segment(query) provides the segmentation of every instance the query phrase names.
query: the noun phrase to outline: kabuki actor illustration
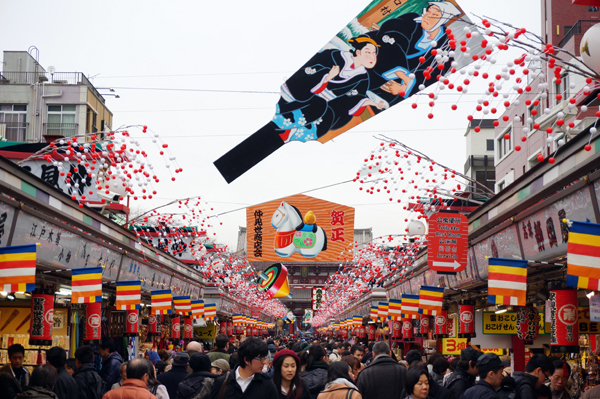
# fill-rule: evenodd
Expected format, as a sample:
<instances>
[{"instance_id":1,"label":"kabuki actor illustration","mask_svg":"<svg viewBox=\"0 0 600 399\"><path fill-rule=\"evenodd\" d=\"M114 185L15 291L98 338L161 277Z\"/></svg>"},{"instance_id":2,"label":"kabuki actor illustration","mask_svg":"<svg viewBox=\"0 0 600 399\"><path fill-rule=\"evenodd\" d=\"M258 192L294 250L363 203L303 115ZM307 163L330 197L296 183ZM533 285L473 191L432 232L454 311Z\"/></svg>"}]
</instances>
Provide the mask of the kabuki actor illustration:
<instances>
[{"instance_id":1,"label":"kabuki actor illustration","mask_svg":"<svg viewBox=\"0 0 600 399\"><path fill-rule=\"evenodd\" d=\"M454 0L433 1L415 0L378 0L372 2L281 86L279 99L272 120L213 163L229 184L286 143L316 141L324 143L433 84L442 76L467 66L481 50L481 37Z\"/></svg>"}]
</instances>

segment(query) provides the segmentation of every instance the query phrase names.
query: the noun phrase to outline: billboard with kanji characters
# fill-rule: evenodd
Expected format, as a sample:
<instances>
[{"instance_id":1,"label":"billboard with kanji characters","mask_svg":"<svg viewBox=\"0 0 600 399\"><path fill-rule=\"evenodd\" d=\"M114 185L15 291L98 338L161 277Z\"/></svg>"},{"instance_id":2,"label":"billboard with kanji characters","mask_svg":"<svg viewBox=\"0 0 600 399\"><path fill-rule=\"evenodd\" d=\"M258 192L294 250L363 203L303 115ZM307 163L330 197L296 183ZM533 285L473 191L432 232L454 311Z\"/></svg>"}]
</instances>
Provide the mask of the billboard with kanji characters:
<instances>
[{"instance_id":1,"label":"billboard with kanji characters","mask_svg":"<svg viewBox=\"0 0 600 399\"><path fill-rule=\"evenodd\" d=\"M322 200L304 195L298 194L247 208L247 257L249 261L262 262L272 261L279 262L283 260L303 262L307 261L336 262L340 260L340 254L354 243L354 208Z\"/></svg>"}]
</instances>

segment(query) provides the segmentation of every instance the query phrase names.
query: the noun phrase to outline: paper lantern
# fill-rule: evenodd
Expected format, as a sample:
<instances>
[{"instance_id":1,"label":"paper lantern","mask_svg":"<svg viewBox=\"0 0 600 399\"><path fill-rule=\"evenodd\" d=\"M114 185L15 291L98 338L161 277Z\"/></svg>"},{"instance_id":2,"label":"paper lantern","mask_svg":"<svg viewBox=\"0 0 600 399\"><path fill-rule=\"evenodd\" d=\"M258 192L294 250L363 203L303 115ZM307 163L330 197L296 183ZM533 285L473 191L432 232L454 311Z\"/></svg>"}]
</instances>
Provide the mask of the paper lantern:
<instances>
[{"instance_id":1,"label":"paper lantern","mask_svg":"<svg viewBox=\"0 0 600 399\"><path fill-rule=\"evenodd\" d=\"M595 72L600 74L600 24L596 24L589 29L587 31L583 36L580 45L580 52L583 62Z\"/></svg>"},{"instance_id":2,"label":"paper lantern","mask_svg":"<svg viewBox=\"0 0 600 399\"><path fill-rule=\"evenodd\" d=\"M92 303L85 304L86 312L86 324L85 329L84 340L87 344L94 343L99 343L101 336L101 302L96 302Z\"/></svg>"},{"instance_id":3,"label":"paper lantern","mask_svg":"<svg viewBox=\"0 0 600 399\"><path fill-rule=\"evenodd\" d=\"M122 334L125 336L137 336L139 332L139 309L130 309L126 311L125 326L125 332Z\"/></svg>"},{"instance_id":4,"label":"paper lantern","mask_svg":"<svg viewBox=\"0 0 600 399\"><path fill-rule=\"evenodd\" d=\"M424 337L428 336L430 327L430 323L429 316L424 314L420 314L419 323L418 336L423 337Z\"/></svg>"},{"instance_id":5,"label":"paper lantern","mask_svg":"<svg viewBox=\"0 0 600 399\"><path fill-rule=\"evenodd\" d=\"M155 335L161 335L161 315L151 314L150 314L148 318L148 334L152 336Z\"/></svg>"},{"instance_id":6,"label":"paper lantern","mask_svg":"<svg viewBox=\"0 0 600 399\"><path fill-rule=\"evenodd\" d=\"M447 310L442 310L440 314L436 315L434 318L434 336L437 338L444 338L448 336L448 325Z\"/></svg>"},{"instance_id":7,"label":"paper lantern","mask_svg":"<svg viewBox=\"0 0 600 399\"><path fill-rule=\"evenodd\" d=\"M475 324L474 309L474 305L470 304L460 304L459 307L459 338L468 338L475 337Z\"/></svg>"},{"instance_id":8,"label":"paper lantern","mask_svg":"<svg viewBox=\"0 0 600 399\"><path fill-rule=\"evenodd\" d=\"M54 309L54 295L38 294L32 294L31 301L30 337L29 342L30 345L52 345L52 333Z\"/></svg>"},{"instance_id":9,"label":"paper lantern","mask_svg":"<svg viewBox=\"0 0 600 399\"><path fill-rule=\"evenodd\" d=\"M171 338L176 339L180 339L181 337L181 333L180 316L172 318L171 323L172 321L172 331Z\"/></svg>"},{"instance_id":10,"label":"paper lantern","mask_svg":"<svg viewBox=\"0 0 600 399\"><path fill-rule=\"evenodd\" d=\"M537 309L534 307L520 307L517 311L517 334L518 338L523 340L527 344L532 344L534 340L538 337L539 329L539 315Z\"/></svg>"},{"instance_id":11,"label":"paper lantern","mask_svg":"<svg viewBox=\"0 0 600 399\"><path fill-rule=\"evenodd\" d=\"M226 329L228 337L233 335L233 322L226 322Z\"/></svg>"},{"instance_id":12,"label":"paper lantern","mask_svg":"<svg viewBox=\"0 0 600 399\"><path fill-rule=\"evenodd\" d=\"M221 322L219 328L219 333L227 335L227 327L226 322Z\"/></svg>"},{"instance_id":13,"label":"paper lantern","mask_svg":"<svg viewBox=\"0 0 600 399\"><path fill-rule=\"evenodd\" d=\"M578 319L577 294L577 290L573 289L551 290L549 297L551 309L550 313L551 331L551 353L579 353Z\"/></svg>"},{"instance_id":14,"label":"paper lantern","mask_svg":"<svg viewBox=\"0 0 600 399\"><path fill-rule=\"evenodd\" d=\"M248 337L252 336L252 327L248 326L246 328L246 336Z\"/></svg>"},{"instance_id":15,"label":"paper lantern","mask_svg":"<svg viewBox=\"0 0 600 399\"><path fill-rule=\"evenodd\" d=\"M395 321L390 321L391 327L390 325L391 334L392 338L401 338L402 336L402 322L397 320L393 320Z\"/></svg>"},{"instance_id":16,"label":"paper lantern","mask_svg":"<svg viewBox=\"0 0 600 399\"><path fill-rule=\"evenodd\" d=\"M412 321L411 319L405 319L403 320L402 321L402 338L405 340L410 340L414 339L414 331Z\"/></svg>"},{"instance_id":17,"label":"paper lantern","mask_svg":"<svg viewBox=\"0 0 600 399\"><path fill-rule=\"evenodd\" d=\"M376 335L376 328L375 324L369 324L369 338L370 340L374 340Z\"/></svg>"},{"instance_id":18,"label":"paper lantern","mask_svg":"<svg viewBox=\"0 0 600 399\"><path fill-rule=\"evenodd\" d=\"M193 322L191 318L187 317L185 318L184 319L184 334L183 338L186 340L190 340L193 339Z\"/></svg>"}]
</instances>

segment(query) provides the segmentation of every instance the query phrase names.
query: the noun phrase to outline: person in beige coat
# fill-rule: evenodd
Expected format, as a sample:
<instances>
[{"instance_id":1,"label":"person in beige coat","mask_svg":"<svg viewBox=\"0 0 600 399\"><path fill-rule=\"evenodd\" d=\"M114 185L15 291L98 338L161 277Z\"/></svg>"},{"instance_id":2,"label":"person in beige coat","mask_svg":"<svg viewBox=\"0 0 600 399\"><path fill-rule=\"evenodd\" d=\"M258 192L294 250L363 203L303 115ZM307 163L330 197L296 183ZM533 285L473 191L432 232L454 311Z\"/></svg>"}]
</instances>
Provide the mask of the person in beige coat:
<instances>
[{"instance_id":1,"label":"person in beige coat","mask_svg":"<svg viewBox=\"0 0 600 399\"><path fill-rule=\"evenodd\" d=\"M328 381L323 391L318 395L317 399L362 399L362 396L357 387L351 382L355 379L351 376L352 370L348 363L339 361L330 364L328 371Z\"/></svg>"}]
</instances>

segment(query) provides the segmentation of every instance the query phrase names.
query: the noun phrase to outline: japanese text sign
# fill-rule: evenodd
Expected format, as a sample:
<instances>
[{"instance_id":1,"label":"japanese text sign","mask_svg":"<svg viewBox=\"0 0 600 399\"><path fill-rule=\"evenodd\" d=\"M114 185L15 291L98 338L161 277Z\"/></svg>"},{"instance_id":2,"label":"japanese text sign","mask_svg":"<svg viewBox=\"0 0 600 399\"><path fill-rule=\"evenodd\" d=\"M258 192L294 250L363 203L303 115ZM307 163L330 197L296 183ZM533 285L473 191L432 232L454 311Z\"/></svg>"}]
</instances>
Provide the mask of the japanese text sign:
<instances>
[{"instance_id":1,"label":"japanese text sign","mask_svg":"<svg viewBox=\"0 0 600 399\"><path fill-rule=\"evenodd\" d=\"M456 273L465 270L467 263L468 237L468 222L465 216L457 213L437 212L432 215L429 219L428 248L428 265L431 270L435 270L439 273Z\"/></svg>"},{"instance_id":2,"label":"japanese text sign","mask_svg":"<svg viewBox=\"0 0 600 399\"><path fill-rule=\"evenodd\" d=\"M312 261L351 261L352 254L346 251L347 247L353 244L354 238L354 208L322 200L304 195L299 194L253 206L246 209L247 224L247 259L252 262L280 262L284 259L303 262ZM348 253L349 259L340 259L340 253Z\"/></svg>"},{"instance_id":3,"label":"japanese text sign","mask_svg":"<svg viewBox=\"0 0 600 399\"><path fill-rule=\"evenodd\" d=\"M447 355L461 355L461 350L467 348L467 338L442 338L442 354Z\"/></svg>"},{"instance_id":4,"label":"japanese text sign","mask_svg":"<svg viewBox=\"0 0 600 399\"><path fill-rule=\"evenodd\" d=\"M483 324L483 334L502 335L517 335L517 312L506 312L498 314L494 312L483 312L483 316L482 320ZM545 334L545 324L544 313L539 312L539 334Z\"/></svg>"}]
</instances>

